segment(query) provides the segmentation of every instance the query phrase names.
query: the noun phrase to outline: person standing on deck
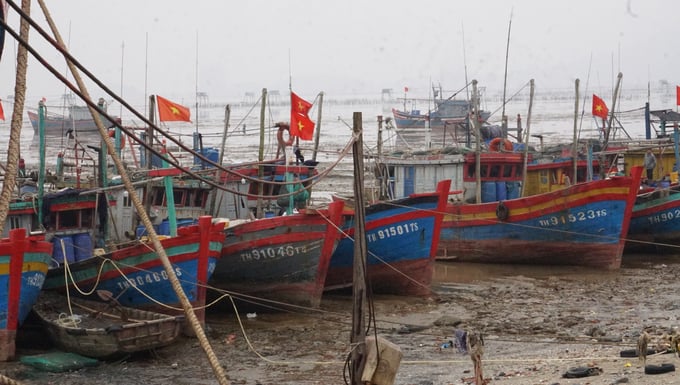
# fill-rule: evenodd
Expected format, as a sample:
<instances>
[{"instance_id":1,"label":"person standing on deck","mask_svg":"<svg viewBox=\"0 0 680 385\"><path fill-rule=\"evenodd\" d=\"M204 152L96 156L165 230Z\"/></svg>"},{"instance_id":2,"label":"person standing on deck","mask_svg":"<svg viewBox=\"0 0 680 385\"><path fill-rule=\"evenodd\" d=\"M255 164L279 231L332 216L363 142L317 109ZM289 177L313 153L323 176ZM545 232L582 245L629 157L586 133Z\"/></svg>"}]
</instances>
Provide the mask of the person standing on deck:
<instances>
[{"instance_id":1,"label":"person standing on deck","mask_svg":"<svg viewBox=\"0 0 680 385\"><path fill-rule=\"evenodd\" d=\"M652 180L653 180L653 173L656 166L656 159L651 149L648 149L645 156L644 161L644 166L646 170L647 178L648 182Z\"/></svg>"}]
</instances>

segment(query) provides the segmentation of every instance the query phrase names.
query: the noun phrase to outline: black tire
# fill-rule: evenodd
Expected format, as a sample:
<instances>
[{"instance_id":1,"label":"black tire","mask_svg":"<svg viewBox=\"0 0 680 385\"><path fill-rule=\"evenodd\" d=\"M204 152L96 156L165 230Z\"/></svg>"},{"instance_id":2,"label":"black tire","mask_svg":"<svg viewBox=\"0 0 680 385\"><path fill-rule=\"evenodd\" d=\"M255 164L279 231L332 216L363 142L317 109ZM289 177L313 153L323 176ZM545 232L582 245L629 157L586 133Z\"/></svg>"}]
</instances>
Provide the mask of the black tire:
<instances>
[{"instance_id":1,"label":"black tire","mask_svg":"<svg viewBox=\"0 0 680 385\"><path fill-rule=\"evenodd\" d=\"M673 364L663 363L665 364L657 365L646 365L644 370L645 374L660 374L675 371L675 367Z\"/></svg>"},{"instance_id":2,"label":"black tire","mask_svg":"<svg viewBox=\"0 0 680 385\"><path fill-rule=\"evenodd\" d=\"M625 357L629 358L638 357L637 350L635 349L626 349L628 350L624 350L620 351L620 357ZM647 351L646 355L649 356L657 353L658 352L654 349L649 348Z\"/></svg>"},{"instance_id":3,"label":"black tire","mask_svg":"<svg viewBox=\"0 0 680 385\"><path fill-rule=\"evenodd\" d=\"M500 201L496 209L496 215L499 220L503 221L507 220L507 219L509 215L509 210L507 206L502 202L504 201Z\"/></svg>"},{"instance_id":4,"label":"black tire","mask_svg":"<svg viewBox=\"0 0 680 385\"><path fill-rule=\"evenodd\" d=\"M590 372L590 368L586 367L574 367L569 369L563 375L564 378L580 378L589 376Z\"/></svg>"}]
</instances>

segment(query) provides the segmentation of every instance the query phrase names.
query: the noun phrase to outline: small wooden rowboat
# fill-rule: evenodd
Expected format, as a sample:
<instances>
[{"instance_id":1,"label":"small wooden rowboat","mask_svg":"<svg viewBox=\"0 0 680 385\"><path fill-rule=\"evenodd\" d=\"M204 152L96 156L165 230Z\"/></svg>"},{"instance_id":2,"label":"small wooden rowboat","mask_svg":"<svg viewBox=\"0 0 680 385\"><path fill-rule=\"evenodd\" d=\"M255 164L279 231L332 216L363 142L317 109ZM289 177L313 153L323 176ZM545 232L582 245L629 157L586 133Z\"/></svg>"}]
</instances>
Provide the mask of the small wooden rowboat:
<instances>
[{"instance_id":1,"label":"small wooden rowboat","mask_svg":"<svg viewBox=\"0 0 680 385\"><path fill-rule=\"evenodd\" d=\"M92 358L109 359L136 352L162 347L173 343L181 333L182 316L174 316L122 306L113 299L109 303L65 296L57 293L43 291L32 309L45 327L50 338L60 349Z\"/></svg>"}]
</instances>

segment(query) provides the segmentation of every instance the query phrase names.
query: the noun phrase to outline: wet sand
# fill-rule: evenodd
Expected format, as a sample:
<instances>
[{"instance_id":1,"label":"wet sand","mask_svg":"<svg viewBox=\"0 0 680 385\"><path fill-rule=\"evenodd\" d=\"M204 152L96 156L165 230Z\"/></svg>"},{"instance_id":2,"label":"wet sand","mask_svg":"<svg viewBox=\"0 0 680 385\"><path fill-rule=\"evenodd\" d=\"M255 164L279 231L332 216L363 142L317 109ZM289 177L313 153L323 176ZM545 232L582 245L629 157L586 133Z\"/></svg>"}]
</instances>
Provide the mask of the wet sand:
<instances>
[{"instance_id":1,"label":"wet sand","mask_svg":"<svg viewBox=\"0 0 680 385\"><path fill-rule=\"evenodd\" d=\"M574 267L500 266L437 262L433 297L421 298L378 296L373 302L377 333L401 347L403 357L395 384L473 384L473 365L469 356L448 345L457 329L482 333L485 342L482 363L483 376L491 383L514 385L539 384L651 384L680 383L680 374L676 372L654 375L644 374L644 364L637 358L620 357L621 351L635 348L638 335L645 329L652 337L651 347L679 325L680 305L679 288L680 258L640 255L625 257L623 269L608 272ZM207 335L232 384L344 384L343 364L350 350L352 295L334 294L325 297L319 312L258 312L251 319L240 309L240 322L232 311L210 309L207 318ZM0 364L0 373L27 384L218 384L207 359L197 340L183 337L178 343L168 347L69 373L45 373L16 362ZM592 377L569 379L561 377L572 367L601 368L601 373ZM680 363L676 354L659 354L647 358L647 364ZM18 354L35 354L46 351L34 343L34 347L22 346Z\"/></svg>"}]
</instances>

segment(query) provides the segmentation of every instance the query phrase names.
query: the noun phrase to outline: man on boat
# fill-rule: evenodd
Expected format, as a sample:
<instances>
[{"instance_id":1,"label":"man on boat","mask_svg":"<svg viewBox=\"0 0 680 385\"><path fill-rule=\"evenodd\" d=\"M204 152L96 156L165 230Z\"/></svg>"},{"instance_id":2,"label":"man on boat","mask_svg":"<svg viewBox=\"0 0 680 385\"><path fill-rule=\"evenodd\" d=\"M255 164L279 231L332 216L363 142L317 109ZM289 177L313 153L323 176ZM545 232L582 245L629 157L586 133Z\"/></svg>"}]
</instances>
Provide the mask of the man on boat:
<instances>
[{"instance_id":1,"label":"man on boat","mask_svg":"<svg viewBox=\"0 0 680 385\"><path fill-rule=\"evenodd\" d=\"M644 166L646 170L646 174L648 183L653 180L653 175L654 169L656 166L656 159L651 149L648 149L645 156L644 161Z\"/></svg>"}]
</instances>

